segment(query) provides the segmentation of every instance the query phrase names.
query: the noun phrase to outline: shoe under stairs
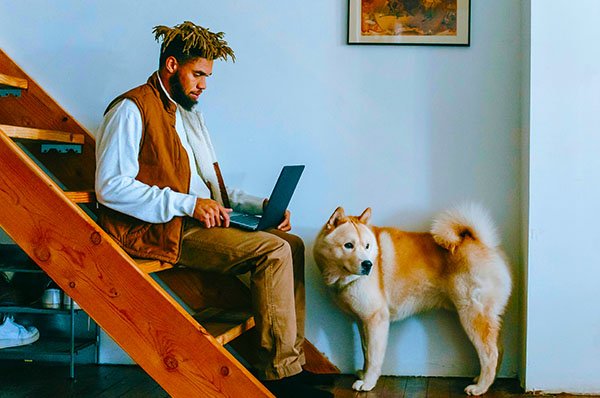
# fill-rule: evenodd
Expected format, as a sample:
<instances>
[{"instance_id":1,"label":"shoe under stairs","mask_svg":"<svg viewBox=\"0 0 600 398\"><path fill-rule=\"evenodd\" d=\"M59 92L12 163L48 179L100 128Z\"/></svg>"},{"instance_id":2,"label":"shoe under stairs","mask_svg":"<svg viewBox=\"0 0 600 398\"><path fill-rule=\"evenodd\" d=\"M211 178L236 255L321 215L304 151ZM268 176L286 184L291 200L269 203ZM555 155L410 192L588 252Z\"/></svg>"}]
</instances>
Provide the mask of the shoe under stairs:
<instances>
[{"instance_id":1,"label":"shoe under stairs","mask_svg":"<svg viewBox=\"0 0 600 398\"><path fill-rule=\"evenodd\" d=\"M236 278L179 268L157 261L132 259L95 222L95 197L93 193L95 165L94 154L95 144L93 136L67 113L0 49L0 227L142 367L145 371L173 397L272 397L270 393L223 345L230 343L251 364L250 335L255 322L248 312L249 290ZM305 344L308 369L318 373L339 373L336 369L308 340ZM41 151L47 144L76 146L77 151Z\"/></svg>"}]
</instances>

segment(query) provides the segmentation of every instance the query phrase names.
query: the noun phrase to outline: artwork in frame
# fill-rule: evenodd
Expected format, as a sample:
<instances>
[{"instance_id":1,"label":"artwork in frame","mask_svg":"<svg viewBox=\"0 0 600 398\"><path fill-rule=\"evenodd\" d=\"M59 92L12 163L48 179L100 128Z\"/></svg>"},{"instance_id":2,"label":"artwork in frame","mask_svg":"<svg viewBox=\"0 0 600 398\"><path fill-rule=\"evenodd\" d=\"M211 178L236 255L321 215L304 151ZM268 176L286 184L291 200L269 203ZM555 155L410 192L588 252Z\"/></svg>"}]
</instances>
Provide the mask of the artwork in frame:
<instances>
[{"instance_id":1,"label":"artwork in frame","mask_svg":"<svg viewBox=\"0 0 600 398\"><path fill-rule=\"evenodd\" d=\"M348 23L348 44L394 44L417 45L447 45L470 46L470 0L349 0Z\"/></svg>"}]
</instances>

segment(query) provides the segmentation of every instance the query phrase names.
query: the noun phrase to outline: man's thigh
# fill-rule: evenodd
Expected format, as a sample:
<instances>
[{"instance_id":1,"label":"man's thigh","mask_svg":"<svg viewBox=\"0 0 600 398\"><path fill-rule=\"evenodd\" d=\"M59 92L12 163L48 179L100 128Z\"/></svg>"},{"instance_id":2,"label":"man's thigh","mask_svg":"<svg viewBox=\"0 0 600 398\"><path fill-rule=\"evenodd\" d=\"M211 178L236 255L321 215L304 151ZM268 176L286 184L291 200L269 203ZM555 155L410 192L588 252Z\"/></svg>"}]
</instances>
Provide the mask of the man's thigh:
<instances>
[{"instance_id":1,"label":"man's thigh","mask_svg":"<svg viewBox=\"0 0 600 398\"><path fill-rule=\"evenodd\" d=\"M180 260L178 264L193 268L222 273L241 273L249 271L254 262L266 254L279 248L283 245L289 245L285 240L275 234L259 231L246 231L235 228L223 228L217 227L208 229L196 224L192 226L187 226L183 236Z\"/></svg>"}]
</instances>

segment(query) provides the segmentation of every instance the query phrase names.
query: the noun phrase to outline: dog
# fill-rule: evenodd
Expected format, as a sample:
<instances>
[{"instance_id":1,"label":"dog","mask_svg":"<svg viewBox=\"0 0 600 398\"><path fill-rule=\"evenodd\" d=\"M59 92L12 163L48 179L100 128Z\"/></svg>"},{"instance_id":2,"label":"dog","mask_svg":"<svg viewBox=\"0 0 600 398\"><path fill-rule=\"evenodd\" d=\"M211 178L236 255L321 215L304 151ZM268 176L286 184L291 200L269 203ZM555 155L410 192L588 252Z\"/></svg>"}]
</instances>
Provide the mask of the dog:
<instances>
[{"instance_id":1,"label":"dog","mask_svg":"<svg viewBox=\"0 0 600 398\"><path fill-rule=\"evenodd\" d=\"M364 358L364 365L352 387L358 391L369 391L374 388L381 374L390 323L429 309L442 308L457 310L461 324L477 352L481 368L480 375L464 391L469 395L480 395L485 393L494 381L499 363L498 339L501 326L501 319L511 293L512 283L507 259L499 247L500 242L494 224L486 211L480 205L469 204L444 212L435 218L430 233L409 232L390 227L378 227L369 225L372 209L368 208L359 216L346 216L342 207L338 207L321 230L315 241L313 254L322 276L338 305L358 321Z\"/></svg>"}]
</instances>

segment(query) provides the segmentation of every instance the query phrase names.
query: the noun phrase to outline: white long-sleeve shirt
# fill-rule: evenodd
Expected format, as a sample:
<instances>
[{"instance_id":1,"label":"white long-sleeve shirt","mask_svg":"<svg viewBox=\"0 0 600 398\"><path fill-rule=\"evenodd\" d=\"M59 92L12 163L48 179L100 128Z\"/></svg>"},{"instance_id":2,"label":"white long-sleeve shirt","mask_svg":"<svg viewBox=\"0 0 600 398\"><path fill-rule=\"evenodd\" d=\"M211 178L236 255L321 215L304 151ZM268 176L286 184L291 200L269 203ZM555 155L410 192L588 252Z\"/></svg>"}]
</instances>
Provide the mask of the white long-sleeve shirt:
<instances>
[{"instance_id":1,"label":"white long-sleeve shirt","mask_svg":"<svg viewBox=\"0 0 600 398\"><path fill-rule=\"evenodd\" d=\"M97 164L95 186L98 201L107 207L147 222L156 223L169 222L174 216L193 216L196 198L213 198L222 203L213 164L217 160L201 112L194 110L188 112L178 105L176 115L176 130L189 159L191 175L189 192L185 193L176 192L167 187L162 189L156 186L150 186L136 179L139 169L138 159L143 128L141 113L133 101L125 99L112 107L106 115L96 135L96 154ZM227 188L232 207L236 210L257 214L261 213L263 199L246 194L242 191ZM169 96L163 86L163 91ZM208 186L213 188L212 193Z\"/></svg>"}]
</instances>

